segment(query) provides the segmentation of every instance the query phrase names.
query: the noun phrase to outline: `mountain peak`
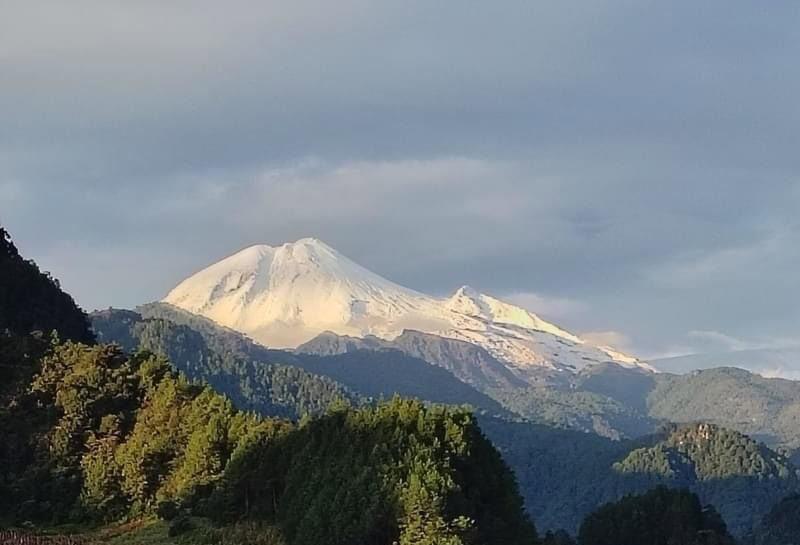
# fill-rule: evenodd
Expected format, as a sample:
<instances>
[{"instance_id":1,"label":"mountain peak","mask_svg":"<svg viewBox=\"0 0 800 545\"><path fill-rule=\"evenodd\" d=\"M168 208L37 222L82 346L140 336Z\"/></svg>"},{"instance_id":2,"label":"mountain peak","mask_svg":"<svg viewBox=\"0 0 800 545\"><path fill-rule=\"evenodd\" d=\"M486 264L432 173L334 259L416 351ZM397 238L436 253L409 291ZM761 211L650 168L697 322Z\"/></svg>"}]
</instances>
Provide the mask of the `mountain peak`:
<instances>
[{"instance_id":1,"label":"mountain peak","mask_svg":"<svg viewBox=\"0 0 800 545\"><path fill-rule=\"evenodd\" d=\"M340 255L336 250L318 238L310 237L304 237L292 242L286 242L276 245L262 244L254 244L243 249L232 255L247 254L261 254L272 253L282 249L288 251L302 250L313 251L320 251Z\"/></svg>"},{"instance_id":2,"label":"mountain peak","mask_svg":"<svg viewBox=\"0 0 800 545\"><path fill-rule=\"evenodd\" d=\"M323 251L338 254L338 252L320 239L313 237L305 237L292 242L288 242L281 245L281 247L294 249L301 248L314 249L312 250Z\"/></svg>"},{"instance_id":3,"label":"mountain peak","mask_svg":"<svg viewBox=\"0 0 800 545\"><path fill-rule=\"evenodd\" d=\"M318 239L314 238L303 238L293 242L286 243L274 249L277 255L280 259L321 266L329 265L345 258L334 249Z\"/></svg>"},{"instance_id":4,"label":"mountain peak","mask_svg":"<svg viewBox=\"0 0 800 545\"><path fill-rule=\"evenodd\" d=\"M473 288L467 285L463 285L447 300L446 305L450 310L470 316L477 317L488 320L492 320L492 315L491 308L485 303L483 295Z\"/></svg>"},{"instance_id":5,"label":"mountain peak","mask_svg":"<svg viewBox=\"0 0 800 545\"><path fill-rule=\"evenodd\" d=\"M328 247L328 245L323 242L319 239L315 237L304 237L299 239L293 243L284 243L287 244L294 244L296 245L301 244L317 246L323 246Z\"/></svg>"},{"instance_id":6,"label":"mountain peak","mask_svg":"<svg viewBox=\"0 0 800 545\"><path fill-rule=\"evenodd\" d=\"M295 348L327 330L339 335L363 338L371 335L388 340L396 339L405 330L413 330L468 342L483 347L521 377L542 369L576 371L591 363L612 362L627 366L639 366L638 360L584 343L579 337L543 320L527 310L481 293L467 285L460 287L451 297L443 299L423 294L396 284L357 264L317 238L307 237L275 247L264 245L251 246L208 267L182 282L167 295L163 301L246 334L267 346Z\"/></svg>"},{"instance_id":7,"label":"mountain peak","mask_svg":"<svg viewBox=\"0 0 800 545\"><path fill-rule=\"evenodd\" d=\"M454 294L452 298L459 297L465 297L473 299L480 297L480 293L472 287L468 285L462 285Z\"/></svg>"}]
</instances>

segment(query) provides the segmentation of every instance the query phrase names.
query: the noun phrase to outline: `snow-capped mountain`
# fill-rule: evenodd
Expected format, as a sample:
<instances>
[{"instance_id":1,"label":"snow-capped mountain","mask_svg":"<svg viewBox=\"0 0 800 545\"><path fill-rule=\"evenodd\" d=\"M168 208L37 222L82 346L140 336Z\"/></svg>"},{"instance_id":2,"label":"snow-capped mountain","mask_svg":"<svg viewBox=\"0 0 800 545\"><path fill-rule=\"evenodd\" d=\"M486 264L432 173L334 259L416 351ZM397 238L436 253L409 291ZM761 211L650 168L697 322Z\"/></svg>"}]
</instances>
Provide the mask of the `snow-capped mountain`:
<instances>
[{"instance_id":1,"label":"snow-capped mountain","mask_svg":"<svg viewBox=\"0 0 800 545\"><path fill-rule=\"evenodd\" d=\"M478 292L466 286L459 288L450 298L437 298L400 286L360 266L317 239L308 238L278 246L257 245L245 249L212 265L188 278L172 290L163 301L193 313L205 316L223 325L242 332L270 347L294 348L327 331L357 337L372 335L385 339L394 339L409 329L473 343L485 349L518 376L525 379L544 369L555 371L577 371L592 363L613 362L625 367L652 370L648 364L609 348L594 346L526 310Z\"/></svg>"}]
</instances>

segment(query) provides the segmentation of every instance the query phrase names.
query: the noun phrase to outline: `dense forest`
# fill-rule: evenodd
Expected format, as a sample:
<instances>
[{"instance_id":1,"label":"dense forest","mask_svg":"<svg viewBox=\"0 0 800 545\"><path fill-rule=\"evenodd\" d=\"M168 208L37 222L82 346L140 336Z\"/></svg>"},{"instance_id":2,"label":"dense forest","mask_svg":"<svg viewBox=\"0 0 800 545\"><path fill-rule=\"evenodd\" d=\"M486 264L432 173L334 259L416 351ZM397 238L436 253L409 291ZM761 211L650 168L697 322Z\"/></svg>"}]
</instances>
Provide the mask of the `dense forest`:
<instances>
[{"instance_id":1,"label":"dense forest","mask_svg":"<svg viewBox=\"0 0 800 545\"><path fill-rule=\"evenodd\" d=\"M469 539L497 543L532 543L536 534L524 515L513 477L468 412L426 407L419 402L397 399L371 408L353 409L343 402L321 417L296 424L280 419L266 419L234 409L230 401L205 386L190 383L162 358L141 352L128 358L117 346L90 346L70 342L51 346L26 394L20 397L8 417L16 423L14 433L4 424L2 499L14 499L2 511L15 520L50 524L93 521L104 522L149 515L205 515L223 523L251 519L279 525L287 543L424 543L418 536L428 536L432 543L470 543Z\"/></svg>"},{"instance_id":2,"label":"dense forest","mask_svg":"<svg viewBox=\"0 0 800 545\"><path fill-rule=\"evenodd\" d=\"M515 472L528 509L542 529L564 528L574 533L586 515L599 506L628 494L641 493L657 485L688 489L697 494L704 504L713 504L723 516L731 532L738 536L748 535L771 508L784 497L800 490L797 468L784 456L743 435L721 427L701 424L668 426L660 433L630 441L614 441L592 434L550 428L546 426L481 417L481 426Z\"/></svg>"},{"instance_id":3,"label":"dense forest","mask_svg":"<svg viewBox=\"0 0 800 545\"><path fill-rule=\"evenodd\" d=\"M312 374L297 366L273 363L273 351L258 352L257 347L251 347L237 334L229 330L205 328L205 334L192 327L160 318L144 318L136 312L117 310L94 312L91 316L92 325L99 341L114 342L127 351L145 350L165 357L179 370L196 380L202 380L230 398L238 408L257 412L263 415L296 419L308 414L322 414L335 400L344 399L359 404L358 396L343 385L325 376Z\"/></svg>"},{"instance_id":4,"label":"dense forest","mask_svg":"<svg viewBox=\"0 0 800 545\"><path fill-rule=\"evenodd\" d=\"M655 425L652 419L614 399L594 392L569 389L560 389L544 385L545 386L530 387L507 390L491 390L492 396L513 412L530 420L547 426L593 433L615 440L636 437L651 433Z\"/></svg>"},{"instance_id":5,"label":"dense forest","mask_svg":"<svg viewBox=\"0 0 800 545\"><path fill-rule=\"evenodd\" d=\"M643 494L627 496L616 502L607 504L588 516L581 526L578 537L580 545L733 545L734 541L728 532L725 523L713 507L703 507L696 495L684 490L672 490L661 486Z\"/></svg>"}]
</instances>

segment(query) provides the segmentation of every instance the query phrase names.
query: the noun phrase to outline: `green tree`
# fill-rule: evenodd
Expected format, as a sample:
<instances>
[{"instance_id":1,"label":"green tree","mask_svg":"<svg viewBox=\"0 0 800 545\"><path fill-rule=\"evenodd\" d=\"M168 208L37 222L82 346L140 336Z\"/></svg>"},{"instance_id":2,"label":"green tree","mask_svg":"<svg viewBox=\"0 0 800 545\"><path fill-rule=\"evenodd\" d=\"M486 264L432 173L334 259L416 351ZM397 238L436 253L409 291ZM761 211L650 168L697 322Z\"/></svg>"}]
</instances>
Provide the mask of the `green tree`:
<instances>
[{"instance_id":1,"label":"green tree","mask_svg":"<svg viewBox=\"0 0 800 545\"><path fill-rule=\"evenodd\" d=\"M582 545L704 545L708 544L733 545L734 541L728 533L723 521L712 507L703 508L697 496L686 490L675 490L660 486L642 495L625 497L617 502L607 504L588 516L580 527L578 542Z\"/></svg>"}]
</instances>

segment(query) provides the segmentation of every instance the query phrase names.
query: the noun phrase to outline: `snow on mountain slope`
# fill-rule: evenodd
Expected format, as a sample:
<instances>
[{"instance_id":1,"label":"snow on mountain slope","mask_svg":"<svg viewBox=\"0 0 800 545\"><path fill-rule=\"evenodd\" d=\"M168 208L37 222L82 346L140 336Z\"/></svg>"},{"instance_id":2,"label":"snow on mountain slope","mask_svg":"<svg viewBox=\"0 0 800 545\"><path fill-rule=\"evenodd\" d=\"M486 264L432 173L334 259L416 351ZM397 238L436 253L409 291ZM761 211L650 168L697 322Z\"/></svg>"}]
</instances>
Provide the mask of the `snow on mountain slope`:
<instances>
[{"instance_id":1,"label":"snow on mountain slope","mask_svg":"<svg viewBox=\"0 0 800 545\"><path fill-rule=\"evenodd\" d=\"M223 325L240 331L268 346L294 348L325 331L357 337L370 335L393 340L405 330L415 330L470 342L483 347L521 378L530 378L544 368L555 371L576 371L592 363L609 362L652 370L647 364L606 347L597 347L519 307L508 304L464 286L451 297L443 299L426 295L393 283L351 261L317 239L308 238L276 247L258 245L245 249L195 274L174 288L163 301L191 312L205 316Z\"/></svg>"}]
</instances>

